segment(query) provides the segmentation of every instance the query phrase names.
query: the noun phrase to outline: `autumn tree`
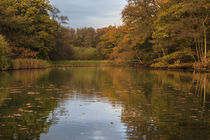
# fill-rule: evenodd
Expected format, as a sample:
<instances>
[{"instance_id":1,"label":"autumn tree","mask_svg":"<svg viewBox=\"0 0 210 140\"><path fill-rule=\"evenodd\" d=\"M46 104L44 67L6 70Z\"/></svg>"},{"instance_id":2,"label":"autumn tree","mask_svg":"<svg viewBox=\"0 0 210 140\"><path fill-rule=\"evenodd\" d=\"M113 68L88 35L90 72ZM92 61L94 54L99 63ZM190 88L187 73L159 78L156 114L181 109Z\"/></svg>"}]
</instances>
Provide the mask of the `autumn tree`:
<instances>
[{"instance_id":1,"label":"autumn tree","mask_svg":"<svg viewBox=\"0 0 210 140\"><path fill-rule=\"evenodd\" d=\"M117 33L119 33L117 27L113 26L108 26L110 27L107 27L100 29L101 36L100 34L99 40L100 40L97 46L98 50L99 49L101 53L104 57L104 58L109 59L113 59L110 56L110 55L113 51L113 48L118 46L118 45L120 38L120 34ZM98 31L99 33L99 28Z\"/></svg>"},{"instance_id":2,"label":"autumn tree","mask_svg":"<svg viewBox=\"0 0 210 140\"><path fill-rule=\"evenodd\" d=\"M207 33L209 30L209 21L208 23L209 15L209 3L205 0L184 0L182 1L172 1L165 3L159 12L157 19L154 24L155 30L153 34L153 38L155 39L155 46L160 48L162 51L162 55L166 55L175 51L187 49L190 50L187 52L191 53L192 58L196 61L201 62L203 58L206 62L207 52Z\"/></svg>"},{"instance_id":3,"label":"autumn tree","mask_svg":"<svg viewBox=\"0 0 210 140\"><path fill-rule=\"evenodd\" d=\"M122 17L124 22L126 26L128 26L129 35L131 40L132 49L133 49L135 54L134 54L140 63L145 64L152 61L153 57L151 42L153 30L154 32L153 24L156 19L157 13L159 8L160 8L156 0L128 0L128 4L122 12Z\"/></svg>"},{"instance_id":4,"label":"autumn tree","mask_svg":"<svg viewBox=\"0 0 210 140\"><path fill-rule=\"evenodd\" d=\"M24 0L1 0L0 5L0 14L1 12L0 21L0 30L3 35L9 40L9 44L12 46L26 48L30 49L30 50L38 52L38 56L39 58L48 59L48 55L49 51L53 48L55 43L54 40L55 29L56 25L54 21L50 19L49 11L51 7L48 0L30 0L32 1Z\"/></svg>"}]
</instances>

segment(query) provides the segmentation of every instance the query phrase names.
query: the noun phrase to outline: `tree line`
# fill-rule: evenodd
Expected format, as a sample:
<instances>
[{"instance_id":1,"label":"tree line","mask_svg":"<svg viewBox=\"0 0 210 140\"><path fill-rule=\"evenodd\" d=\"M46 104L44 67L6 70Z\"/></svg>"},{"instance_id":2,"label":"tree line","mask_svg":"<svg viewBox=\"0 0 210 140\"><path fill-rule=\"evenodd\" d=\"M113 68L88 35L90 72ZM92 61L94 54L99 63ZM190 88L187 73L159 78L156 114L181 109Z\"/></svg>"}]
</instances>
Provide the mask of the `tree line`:
<instances>
[{"instance_id":1,"label":"tree line","mask_svg":"<svg viewBox=\"0 0 210 140\"><path fill-rule=\"evenodd\" d=\"M156 67L164 67L168 65L195 64L197 65L208 66L210 62L209 40L208 41L209 31L209 2L205 0L129 0L122 12L123 25L119 26L110 26L103 28L95 29L90 27L74 29L69 27L64 26L68 20L67 16L62 16L57 8L51 5L49 0L0 0L0 60L4 61L8 58L16 59L17 58L34 58L50 60L92 59L107 59L114 60L119 63L129 62L136 62L144 65L148 65Z\"/></svg>"},{"instance_id":2,"label":"tree line","mask_svg":"<svg viewBox=\"0 0 210 140\"><path fill-rule=\"evenodd\" d=\"M210 53L209 48L209 42L208 38L209 34L209 16L210 6L207 0L144 0L128 0L128 3L122 12L123 25L119 27L109 27L105 33L101 38L101 47L106 56L121 62L129 60L135 60L144 65L151 65L155 67L160 67L162 66L198 63L206 66L210 65L209 60Z\"/></svg>"}]
</instances>

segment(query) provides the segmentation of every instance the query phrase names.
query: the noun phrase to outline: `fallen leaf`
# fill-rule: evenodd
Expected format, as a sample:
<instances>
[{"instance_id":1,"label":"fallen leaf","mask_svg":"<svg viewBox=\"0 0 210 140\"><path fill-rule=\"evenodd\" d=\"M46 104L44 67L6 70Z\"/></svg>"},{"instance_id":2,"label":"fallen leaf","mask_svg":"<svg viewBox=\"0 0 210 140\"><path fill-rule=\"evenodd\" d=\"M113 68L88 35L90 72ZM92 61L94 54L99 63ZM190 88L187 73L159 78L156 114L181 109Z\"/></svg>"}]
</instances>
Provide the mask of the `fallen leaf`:
<instances>
[{"instance_id":1,"label":"fallen leaf","mask_svg":"<svg viewBox=\"0 0 210 140\"><path fill-rule=\"evenodd\" d=\"M29 92L26 94L31 95L39 95L41 93L37 92Z\"/></svg>"}]
</instances>

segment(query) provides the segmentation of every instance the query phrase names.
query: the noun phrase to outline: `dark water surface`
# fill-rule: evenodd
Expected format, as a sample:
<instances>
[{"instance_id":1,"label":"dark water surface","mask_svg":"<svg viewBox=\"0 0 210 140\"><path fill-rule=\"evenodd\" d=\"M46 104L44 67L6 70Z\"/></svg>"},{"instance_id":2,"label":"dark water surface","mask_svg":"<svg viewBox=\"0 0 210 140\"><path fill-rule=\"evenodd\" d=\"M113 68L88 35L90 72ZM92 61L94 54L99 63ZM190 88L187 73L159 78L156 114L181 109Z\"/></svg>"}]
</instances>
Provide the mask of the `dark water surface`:
<instances>
[{"instance_id":1,"label":"dark water surface","mask_svg":"<svg viewBox=\"0 0 210 140\"><path fill-rule=\"evenodd\" d=\"M161 71L155 70L139 70L131 68L71 68L67 69L54 69L42 70L22 71L0 72L0 140L10 140L14 139L23 140L125 140L210 140L210 74L204 74L184 72Z\"/></svg>"}]
</instances>

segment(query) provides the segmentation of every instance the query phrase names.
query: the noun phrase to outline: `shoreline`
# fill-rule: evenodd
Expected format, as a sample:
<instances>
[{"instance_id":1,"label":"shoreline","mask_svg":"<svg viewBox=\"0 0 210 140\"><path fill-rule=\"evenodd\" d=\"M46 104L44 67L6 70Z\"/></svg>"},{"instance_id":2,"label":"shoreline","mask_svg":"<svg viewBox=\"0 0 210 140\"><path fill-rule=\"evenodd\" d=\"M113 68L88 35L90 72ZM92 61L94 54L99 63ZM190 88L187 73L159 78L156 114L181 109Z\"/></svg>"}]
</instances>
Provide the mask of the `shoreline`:
<instances>
[{"instance_id":1,"label":"shoreline","mask_svg":"<svg viewBox=\"0 0 210 140\"><path fill-rule=\"evenodd\" d=\"M201 72L210 73L210 69L206 69L204 68L200 69L191 67L149 67L149 69L160 70L176 71L181 71L196 72Z\"/></svg>"},{"instance_id":2,"label":"shoreline","mask_svg":"<svg viewBox=\"0 0 210 140\"><path fill-rule=\"evenodd\" d=\"M72 67L81 68L86 68L90 67L94 68L99 67L130 67L139 69L158 70L177 71L199 72L206 73L210 73L210 69L206 68L193 68L193 64L187 65L172 65L159 67L155 67L137 64L133 65L128 63L120 64L115 63L114 61L106 60L75 60L55 61L50 61L35 59L17 59L19 60L14 60L10 67L8 69L0 70L0 71L4 71L23 70L32 70L39 69L58 68L74 68Z\"/></svg>"},{"instance_id":3,"label":"shoreline","mask_svg":"<svg viewBox=\"0 0 210 140\"><path fill-rule=\"evenodd\" d=\"M107 67L105 68L112 67L129 67L137 69L155 70L171 71L184 72L195 72L206 73L210 73L210 69L206 70L191 69L181 68L161 68L145 67L132 66L118 65L109 65L93 66L87 66L89 65L85 66L63 66L65 65L61 66L55 66L51 65L53 66L42 68L27 68L15 69L1 70L0 72L14 71L25 70L41 70L55 68L100 68Z\"/></svg>"}]
</instances>

